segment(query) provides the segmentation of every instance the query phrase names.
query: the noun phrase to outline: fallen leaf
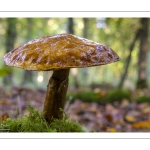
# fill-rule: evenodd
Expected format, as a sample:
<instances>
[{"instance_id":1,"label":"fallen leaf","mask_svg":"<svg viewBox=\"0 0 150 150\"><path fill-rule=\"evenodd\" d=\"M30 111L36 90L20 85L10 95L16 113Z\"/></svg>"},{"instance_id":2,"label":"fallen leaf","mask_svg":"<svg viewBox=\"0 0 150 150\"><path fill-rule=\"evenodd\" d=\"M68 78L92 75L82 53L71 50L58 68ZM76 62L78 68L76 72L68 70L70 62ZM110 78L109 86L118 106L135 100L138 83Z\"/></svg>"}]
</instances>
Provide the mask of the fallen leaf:
<instances>
[{"instance_id":1,"label":"fallen leaf","mask_svg":"<svg viewBox=\"0 0 150 150\"><path fill-rule=\"evenodd\" d=\"M2 114L0 117L0 121L5 121L8 117L9 119L9 115L6 113Z\"/></svg>"},{"instance_id":2,"label":"fallen leaf","mask_svg":"<svg viewBox=\"0 0 150 150\"><path fill-rule=\"evenodd\" d=\"M116 132L118 131L114 128L108 128L107 131L110 132Z\"/></svg>"},{"instance_id":3,"label":"fallen leaf","mask_svg":"<svg viewBox=\"0 0 150 150\"><path fill-rule=\"evenodd\" d=\"M135 122L135 118L133 116L127 115L125 117L125 121L132 123Z\"/></svg>"},{"instance_id":4,"label":"fallen leaf","mask_svg":"<svg viewBox=\"0 0 150 150\"><path fill-rule=\"evenodd\" d=\"M150 129L150 121L145 121L141 122L135 123L132 124L132 128L136 129L140 129L138 128L143 129Z\"/></svg>"},{"instance_id":5,"label":"fallen leaf","mask_svg":"<svg viewBox=\"0 0 150 150\"><path fill-rule=\"evenodd\" d=\"M106 114L105 117L109 122L113 122L113 118L110 114Z\"/></svg>"}]
</instances>

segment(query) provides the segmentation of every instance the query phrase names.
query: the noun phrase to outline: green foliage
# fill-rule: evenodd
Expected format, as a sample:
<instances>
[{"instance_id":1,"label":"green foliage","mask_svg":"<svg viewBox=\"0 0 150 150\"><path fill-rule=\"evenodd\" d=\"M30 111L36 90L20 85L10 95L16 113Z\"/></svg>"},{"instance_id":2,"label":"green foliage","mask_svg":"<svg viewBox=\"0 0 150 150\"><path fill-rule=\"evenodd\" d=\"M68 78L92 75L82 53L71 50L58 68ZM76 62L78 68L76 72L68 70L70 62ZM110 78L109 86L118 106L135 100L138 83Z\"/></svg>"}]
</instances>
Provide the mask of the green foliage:
<instances>
[{"instance_id":1,"label":"green foliage","mask_svg":"<svg viewBox=\"0 0 150 150\"><path fill-rule=\"evenodd\" d=\"M129 91L125 90L121 90L115 89L116 90L112 90L108 91L104 96L103 94L101 95L100 93L96 93L91 91L86 91L74 93L70 93L67 95L67 99L71 99L72 101L72 102L77 99L78 99L84 102L94 102L102 104L111 103L115 101L120 101L125 98L127 99L131 99L131 93Z\"/></svg>"},{"instance_id":2,"label":"green foliage","mask_svg":"<svg viewBox=\"0 0 150 150\"><path fill-rule=\"evenodd\" d=\"M141 96L140 96L136 98L135 97L135 101L139 103L146 102L150 103L150 97L146 96L147 95L143 95Z\"/></svg>"},{"instance_id":3,"label":"green foliage","mask_svg":"<svg viewBox=\"0 0 150 150\"><path fill-rule=\"evenodd\" d=\"M125 99L130 99L131 97L131 93L129 91L120 89L113 89L115 90L108 91L106 95L103 100L104 103L111 103L115 101L122 101L120 100L127 98Z\"/></svg>"},{"instance_id":4,"label":"green foliage","mask_svg":"<svg viewBox=\"0 0 150 150\"><path fill-rule=\"evenodd\" d=\"M29 105L28 107L29 113L30 111L29 116L26 116L22 118L14 119L9 118L4 121L1 121L0 124L0 132L84 132L84 131L81 126L77 123L71 122L65 114L64 118L62 120L54 119L53 120L51 124L49 124L44 120L42 116L39 112Z\"/></svg>"},{"instance_id":5,"label":"green foliage","mask_svg":"<svg viewBox=\"0 0 150 150\"><path fill-rule=\"evenodd\" d=\"M0 69L0 77L3 77L7 75L7 74L12 72L12 67L8 67L6 66L1 68Z\"/></svg>"},{"instance_id":6,"label":"green foliage","mask_svg":"<svg viewBox=\"0 0 150 150\"><path fill-rule=\"evenodd\" d=\"M67 99L71 99L72 101L72 102L77 99L79 99L84 102L94 102L99 103L100 101L101 95L100 95L97 93L95 93L91 91L81 91L83 92L69 93L67 95Z\"/></svg>"},{"instance_id":7,"label":"green foliage","mask_svg":"<svg viewBox=\"0 0 150 150\"><path fill-rule=\"evenodd\" d=\"M81 126L77 123L73 123L66 118L65 118L61 120L55 119L52 120L54 121L50 124L50 128L57 131L58 132L83 132L83 130Z\"/></svg>"}]
</instances>

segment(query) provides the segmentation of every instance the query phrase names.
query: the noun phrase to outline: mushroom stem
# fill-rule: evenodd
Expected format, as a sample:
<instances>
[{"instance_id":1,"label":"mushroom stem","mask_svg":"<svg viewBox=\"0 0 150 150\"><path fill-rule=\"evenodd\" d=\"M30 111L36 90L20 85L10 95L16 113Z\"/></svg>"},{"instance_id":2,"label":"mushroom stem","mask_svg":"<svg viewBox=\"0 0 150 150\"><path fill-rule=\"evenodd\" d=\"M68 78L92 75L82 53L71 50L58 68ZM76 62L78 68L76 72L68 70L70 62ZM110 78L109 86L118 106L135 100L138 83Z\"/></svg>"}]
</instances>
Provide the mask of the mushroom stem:
<instances>
[{"instance_id":1,"label":"mushroom stem","mask_svg":"<svg viewBox=\"0 0 150 150\"><path fill-rule=\"evenodd\" d=\"M69 73L69 69L62 69L60 70L54 70L52 76L49 81L48 85L47 86L47 91L45 100L44 104L43 115L45 120L50 123L52 118L61 119L63 118L63 112L59 110L61 109L59 108L64 109L65 102L66 100L66 96L68 85L68 83L69 79L68 80Z\"/></svg>"}]
</instances>

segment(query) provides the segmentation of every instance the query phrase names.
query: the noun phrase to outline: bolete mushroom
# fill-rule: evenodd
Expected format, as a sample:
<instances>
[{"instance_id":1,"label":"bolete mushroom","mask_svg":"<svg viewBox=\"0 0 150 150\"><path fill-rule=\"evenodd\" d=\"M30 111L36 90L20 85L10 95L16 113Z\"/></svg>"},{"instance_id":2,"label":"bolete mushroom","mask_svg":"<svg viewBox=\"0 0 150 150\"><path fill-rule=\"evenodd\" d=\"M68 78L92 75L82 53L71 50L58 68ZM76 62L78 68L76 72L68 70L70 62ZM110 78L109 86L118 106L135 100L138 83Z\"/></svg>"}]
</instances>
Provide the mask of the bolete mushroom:
<instances>
[{"instance_id":1,"label":"bolete mushroom","mask_svg":"<svg viewBox=\"0 0 150 150\"><path fill-rule=\"evenodd\" d=\"M118 55L110 48L102 44L83 38L70 34L59 34L52 36L45 36L31 41L14 49L8 53L4 55L3 59L7 65L12 66L18 67L24 69L29 70L46 71L53 70L52 78L51 77L47 86L47 91L43 111L43 115L47 122L51 122L52 118L62 119L64 113L59 109L61 108L63 109L65 104L68 85L68 81L69 71L70 68L79 68L96 66L103 65L118 61L120 59Z\"/></svg>"}]
</instances>

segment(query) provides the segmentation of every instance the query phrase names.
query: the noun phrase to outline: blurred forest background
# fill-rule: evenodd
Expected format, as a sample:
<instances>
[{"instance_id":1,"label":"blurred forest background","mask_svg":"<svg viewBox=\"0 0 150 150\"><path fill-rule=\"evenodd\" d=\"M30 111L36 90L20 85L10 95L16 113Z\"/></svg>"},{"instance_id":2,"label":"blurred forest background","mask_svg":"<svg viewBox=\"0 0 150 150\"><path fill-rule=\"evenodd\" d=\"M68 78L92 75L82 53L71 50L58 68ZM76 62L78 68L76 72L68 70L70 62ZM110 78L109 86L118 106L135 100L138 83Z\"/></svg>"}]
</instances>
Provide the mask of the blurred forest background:
<instances>
[{"instance_id":1,"label":"blurred forest background","mask_svg":"<svg viewBox=\"0 0 150 150\"><path fill-rule=\"evenodd\" d=\"M144 19L138 18L1 18L0 21L0 56L1 60L0 67L0 86L9 86L13 85L18 86L22 85L36 88L40 87L45 89L49 75L47 72L35 72L27 71L5 66L2 58L4 54L10 51L14 48L31 40L37 38L47 35L53 35L61 33L69 33L86 38L90 39L97 42L104 44L110 47L120 56L121 60L119 62L104 66L90 68L78 69L72 69L72 72L70 76L70 87L74 87L78 86L82 87L86 87L93 84L109 84L118 87L130 88L131 89L149 87L150 81L150 68L148 64L150 63L150 56L148 36L149 30L149 19L143 18ZM43 82L42 80L39 76L43 76Z\"/></svg>"},{"instance_id":2,"label":"blurred forest background","mask_svg":"<svg viewBox=\"0 0 150 150\"><path fill-rule=\"evenodd\" d=\"M105 111L109 111L105 115L105 121L100 120L100 125L90 124L87 128L92 131L94 129L98 131L132 131L131 127L131 123L136 123L140 121L148 121L147 127L150 129L150 108L149 104L150 100L150 90L149 92L150 84L150 49L149 28L150 30L149 18L0 18L0 89L1 87L0 96L1 110L2 115L7 109L8 103L13 104L11 103L17 104L17 110L16 114L20 115L20 111L26 114L27 112L23 108L26 103L16 101L13 99L18 99L16 95L23 95L20 99L24 99L30 93L27 99L29 101L38 108L42 109L43 105L41 99L43 100L47 84L52 72L47 72L27 71L17 68L10 67L5 65L3 59L4 54L10 51L14 48L31 40L47 35L53 35L63 33L69 33L101 43L112 48L120 57L121 61L107 65L95 67L83 68L76 69L78 68L71 69L69 80L69 86L67 99L73 101L73 99L81 100L85 102L83 105L80 101L75 101L76 107L78 110L81 105L81 109L86 108L93 113L93 112L97 113L97 108L100 109L97 104L105 105ZM74 116L74 120L78 120L82 124L87 124L88 120L91 123L95 115L91 117L86 111L85 121L80 121L79 114L83 119L83 114L80 110L74 112L79 116L78 117L72 114L72 119ZM122 114L121 122L119 122L120 128L112 125L114 122L116 114ZM127 107L126 110L135 110L129 114L125 111L121 113L116 107ZM143 108L148 118L141 118L143 115ZM66 108L71 115L71 109L74 110L75 104L74 107L69 109L66 105ZM92 106L90 108L86 102L92 102ZM95 116L101 117L102 110ZM123 122L123 121L129 123L127 128ZM11 100L6 104L6 99ZM140 102L140 109L137 102ZM14 106L11 113L14 113ZM37 100L39 104L34 104ZM35 99L34 103L31 99ZM134 111L138 108L137 112ZM23 93L22 91L27 91ZM6 106L4 110L4 105Z\"/></svg>"}]
</instances>

